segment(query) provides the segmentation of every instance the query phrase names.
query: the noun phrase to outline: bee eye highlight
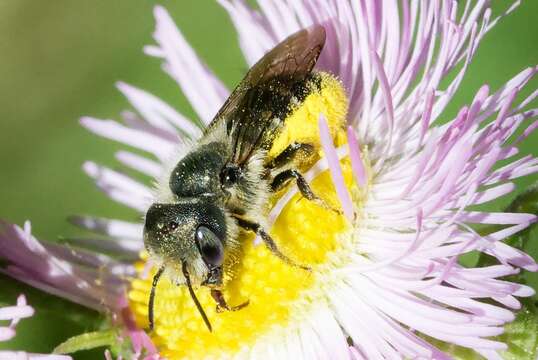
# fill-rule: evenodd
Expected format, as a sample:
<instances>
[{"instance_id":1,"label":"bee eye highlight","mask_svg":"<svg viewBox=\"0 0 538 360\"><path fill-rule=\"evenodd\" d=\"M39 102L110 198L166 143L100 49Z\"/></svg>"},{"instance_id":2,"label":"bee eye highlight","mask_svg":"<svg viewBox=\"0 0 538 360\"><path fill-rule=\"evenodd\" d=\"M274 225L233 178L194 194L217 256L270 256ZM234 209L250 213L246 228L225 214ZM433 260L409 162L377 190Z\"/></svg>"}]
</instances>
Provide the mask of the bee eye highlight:
<instances>
[{"instance_id":1,"label":"bee eye highlight","mask_svg":"<svg viewBox=\"0 0 538 360\"><path fill-rule=\"evenodd\" d=\"M195 238L198 248L203 259L206 264L214 266L221 266L223 261L224 255L224 249L222 243L218 237L216 236L214 232L204 225L200 225L196 230L195 234Z\"/></svg>"}]
</instances>

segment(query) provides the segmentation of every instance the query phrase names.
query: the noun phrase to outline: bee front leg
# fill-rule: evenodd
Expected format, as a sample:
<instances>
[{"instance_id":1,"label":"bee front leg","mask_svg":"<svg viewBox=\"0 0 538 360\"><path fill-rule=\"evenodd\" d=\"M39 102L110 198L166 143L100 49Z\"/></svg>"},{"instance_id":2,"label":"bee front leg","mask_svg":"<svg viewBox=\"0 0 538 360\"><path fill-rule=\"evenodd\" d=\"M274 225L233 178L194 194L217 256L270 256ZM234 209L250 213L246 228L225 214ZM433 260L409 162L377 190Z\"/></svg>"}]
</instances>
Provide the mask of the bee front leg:
<instances>
[{"instance_id":1,"label":"bee front leg","mask_svg":"<svg viewBox=\"0 0 538 360\"><path fill-rule=\"evenodd\" d=\"M217 304L216 309L217 313L220 313L224 311L237 311L245 307L249 304L249 299L244 302L238 305L234 306L229 306L226 301L221 290L217 289L211 289L211 295L216 303Z\"/></svg>"},{"instance_id":2,"label":"bee front leg","mask_svg":"<svg viewBox=\"0 0 538 360\"><path fill-rule=\"evenodd\" d=\"M301 265L297 263L282 253L274 241L271 237L259 224L245 220L241 218L235 217L237 221L239 226L247 230L253 231L260 236L264 243L269 249L272 253L285 262L290 265L298 267L305 270L311 270L311 268L307 266Z\"/></svg>"},{"instance_id":3,"label":"bee front leg","mask_svg":"<svg viewBox=\"0 0 538 360\"><path fill-rule=\"evenodd\" d=\"M341 215L341 211L333 207L324 200L315 195L305 178L304 178L300 172L294 169L289 169L283 171L275 176L271 184L272 191L277 191L281 189L288 184L289 181L295 179L299 190L304 197L309 200L314 202L320 206L324 208L335 212Z\"/></svg>"},{"instance_id":4,"label":"bee front leg","mask_svg":"<svg viewBox=\"0 0 538 360\"><path fill-rule=\"evenodd\" d=\"M218 314L224 311L236 311L241 309L249 304L249 300L248 300L241 304L236 306L229 306L226 301L222 292L219 288L222 286L222 266L210 268L207 279L201 284L210 288L210 292L217 305L216 306L216 310Z\"/></svg>"}]
</instances>

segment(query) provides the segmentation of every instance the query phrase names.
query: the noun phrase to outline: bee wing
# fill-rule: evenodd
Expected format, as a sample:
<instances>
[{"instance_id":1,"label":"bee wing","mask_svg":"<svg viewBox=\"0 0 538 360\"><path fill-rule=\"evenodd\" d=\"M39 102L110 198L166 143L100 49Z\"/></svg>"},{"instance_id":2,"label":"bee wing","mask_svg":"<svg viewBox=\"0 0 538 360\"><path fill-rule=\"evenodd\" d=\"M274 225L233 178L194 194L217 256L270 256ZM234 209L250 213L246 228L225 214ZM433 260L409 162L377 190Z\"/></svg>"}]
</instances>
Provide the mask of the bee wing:
<instances>
[{"instance_id":1,"label":"bee wing","mask_svg":"<svg viewBox=\"0 0 538 360\"><path fill-rule=\"evenodd\" d=\"M207 129L221 121L225 121L227 130L233 142L233 163L242 164L251 156L254 150L261 148L267 149L279 130L289 110L290 102L300 86L310 74L317 61L325 42L325 29L318 24L291 35L262 57L248 72L245 77L232 93Z\"/></svg>"}]
</instances>

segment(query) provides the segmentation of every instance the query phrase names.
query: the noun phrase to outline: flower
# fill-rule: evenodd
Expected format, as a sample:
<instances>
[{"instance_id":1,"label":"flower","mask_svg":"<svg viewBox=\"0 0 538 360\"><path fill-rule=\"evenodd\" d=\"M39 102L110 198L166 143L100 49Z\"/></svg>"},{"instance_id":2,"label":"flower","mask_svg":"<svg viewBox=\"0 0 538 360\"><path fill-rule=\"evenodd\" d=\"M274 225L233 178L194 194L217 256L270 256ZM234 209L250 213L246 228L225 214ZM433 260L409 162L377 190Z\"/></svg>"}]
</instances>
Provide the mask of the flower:
<instances>
[{"instance_id":1,"label":"flower","mask_svg":"<svg viewBox=\"0 0 538 360\"><path fill-rule=\"evenodd\" d=\"M484 84L469 105L461 107L454 119L446 118L445 109L457 91L482 38L500 19L493 18L487 2L426 1L422 2L336 1L260 2L260 10L252 10L244 2L220 0L239 33L240 46L250 66L287 35L315 23L324 25L328 38L316 68L339 77L348 99L335 105L347 107L347 132L334 135L328 130L335 116L315 107L305 115L319 133L324 157L305 174L314 190L333 206L342 207L342 216L300 198L294 186L275 200L267 221L274 239L299 261L313 265L311 274L288 266L251 240L242 238L242 258L226 288L227 298L235 304L248 298L251 304L240 311L216 315L206 288L196 290L216 329L209 334L183 288L161 280L155 305L157 330L149 334L160 354L168 358L235 357L368 359L399 358L451 358L428 341L434 339L472 349L488 359L498 359L506 345L495 338L520 306L517 297L533 296L532 288L502 279L521 270L538 271L538 266L532 258L502 241L537 221L533 214L489 212L474 207L505 195L515 189L511 180L538 171L538 160L530 155L517 159L517 145L537 127L537 109L527 109L538 93L516 102L517 96L538 70L538 66L524 70L494 93ZM110 309L133 340L135 354L154 354L153 344L141 329L147 326L147 306L153 265L142 251L141 225L117 220L80 217L72 220L80 226L108 236L112 242L76 239L72 246L99 250L103 254L38 242L29 232L8 224L0 242L0 254L13 264L4 271L23 281L95 309ZM121 82L118 86L139 114L125 113L123 122L83 118L81 124L95 133L147 153L150 157L127 151L118 152L117 157L125 166L151 177L158 177L201 136L201 124L208 124L230 93L198 58L162 7L155 7L157 46L148 46L145 53L163 59L165 71L176 80L201 121L194 123L153 95ZM110 198L143 213L153 200L151 188L120 172L89 162L83 168ZM458 263L459 256L475 250L498 260L498 265L466 268ZM486 233L477 232L475 224L502 226ZM523 127L522 135L513 140L514 133Z\"/></svg>"},{"instance_id":2,"label":"flower","mask_svg":"<svg viewBox=\"0 0 538 360\"><path fill-rule=\"evenodd\" d=\"M0 326L0 342L10 340L15 337L15 328L21 319L27 318L33 316L34 312L33 308L27 304L25 296L21 294L17 299L17 304L13 306L0 307L0 321L10 321L9 326ZM0 350L0 359L33 360L33 359L54 360L70 360L71 356L59 355L34 354L21 351Z\"/></svg>"}]
</instances>

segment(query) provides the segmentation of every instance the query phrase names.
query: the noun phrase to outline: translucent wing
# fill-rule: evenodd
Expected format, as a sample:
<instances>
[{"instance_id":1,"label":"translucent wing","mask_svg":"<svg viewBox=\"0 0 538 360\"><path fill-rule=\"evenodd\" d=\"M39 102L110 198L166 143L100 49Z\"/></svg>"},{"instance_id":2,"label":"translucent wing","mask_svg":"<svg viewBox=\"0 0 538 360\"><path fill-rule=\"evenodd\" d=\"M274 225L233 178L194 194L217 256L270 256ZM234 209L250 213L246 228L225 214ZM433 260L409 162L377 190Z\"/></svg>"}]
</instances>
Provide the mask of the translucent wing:
<instances>
[{"instance_id":1,"label":"translucent wing","mask_svg":"<svg viewBox=\"0 0 538 360\"><path fill-rule=\"evenodd\" d=\"M228 134L232 137L234 153L231 162L237 164L242 164L250 157L255 149L262 148L267 149L271 146L271 141L276 135L289 111L289 107L293 97L299 97L306 91L304 85L318 59L325 42L325 30L322 26L316 25L298 32L288 37L265 55L251 68L242 81L232 93L218 113L208 129L218 122L225 120Z\"/></svg>"}]
</instances>

